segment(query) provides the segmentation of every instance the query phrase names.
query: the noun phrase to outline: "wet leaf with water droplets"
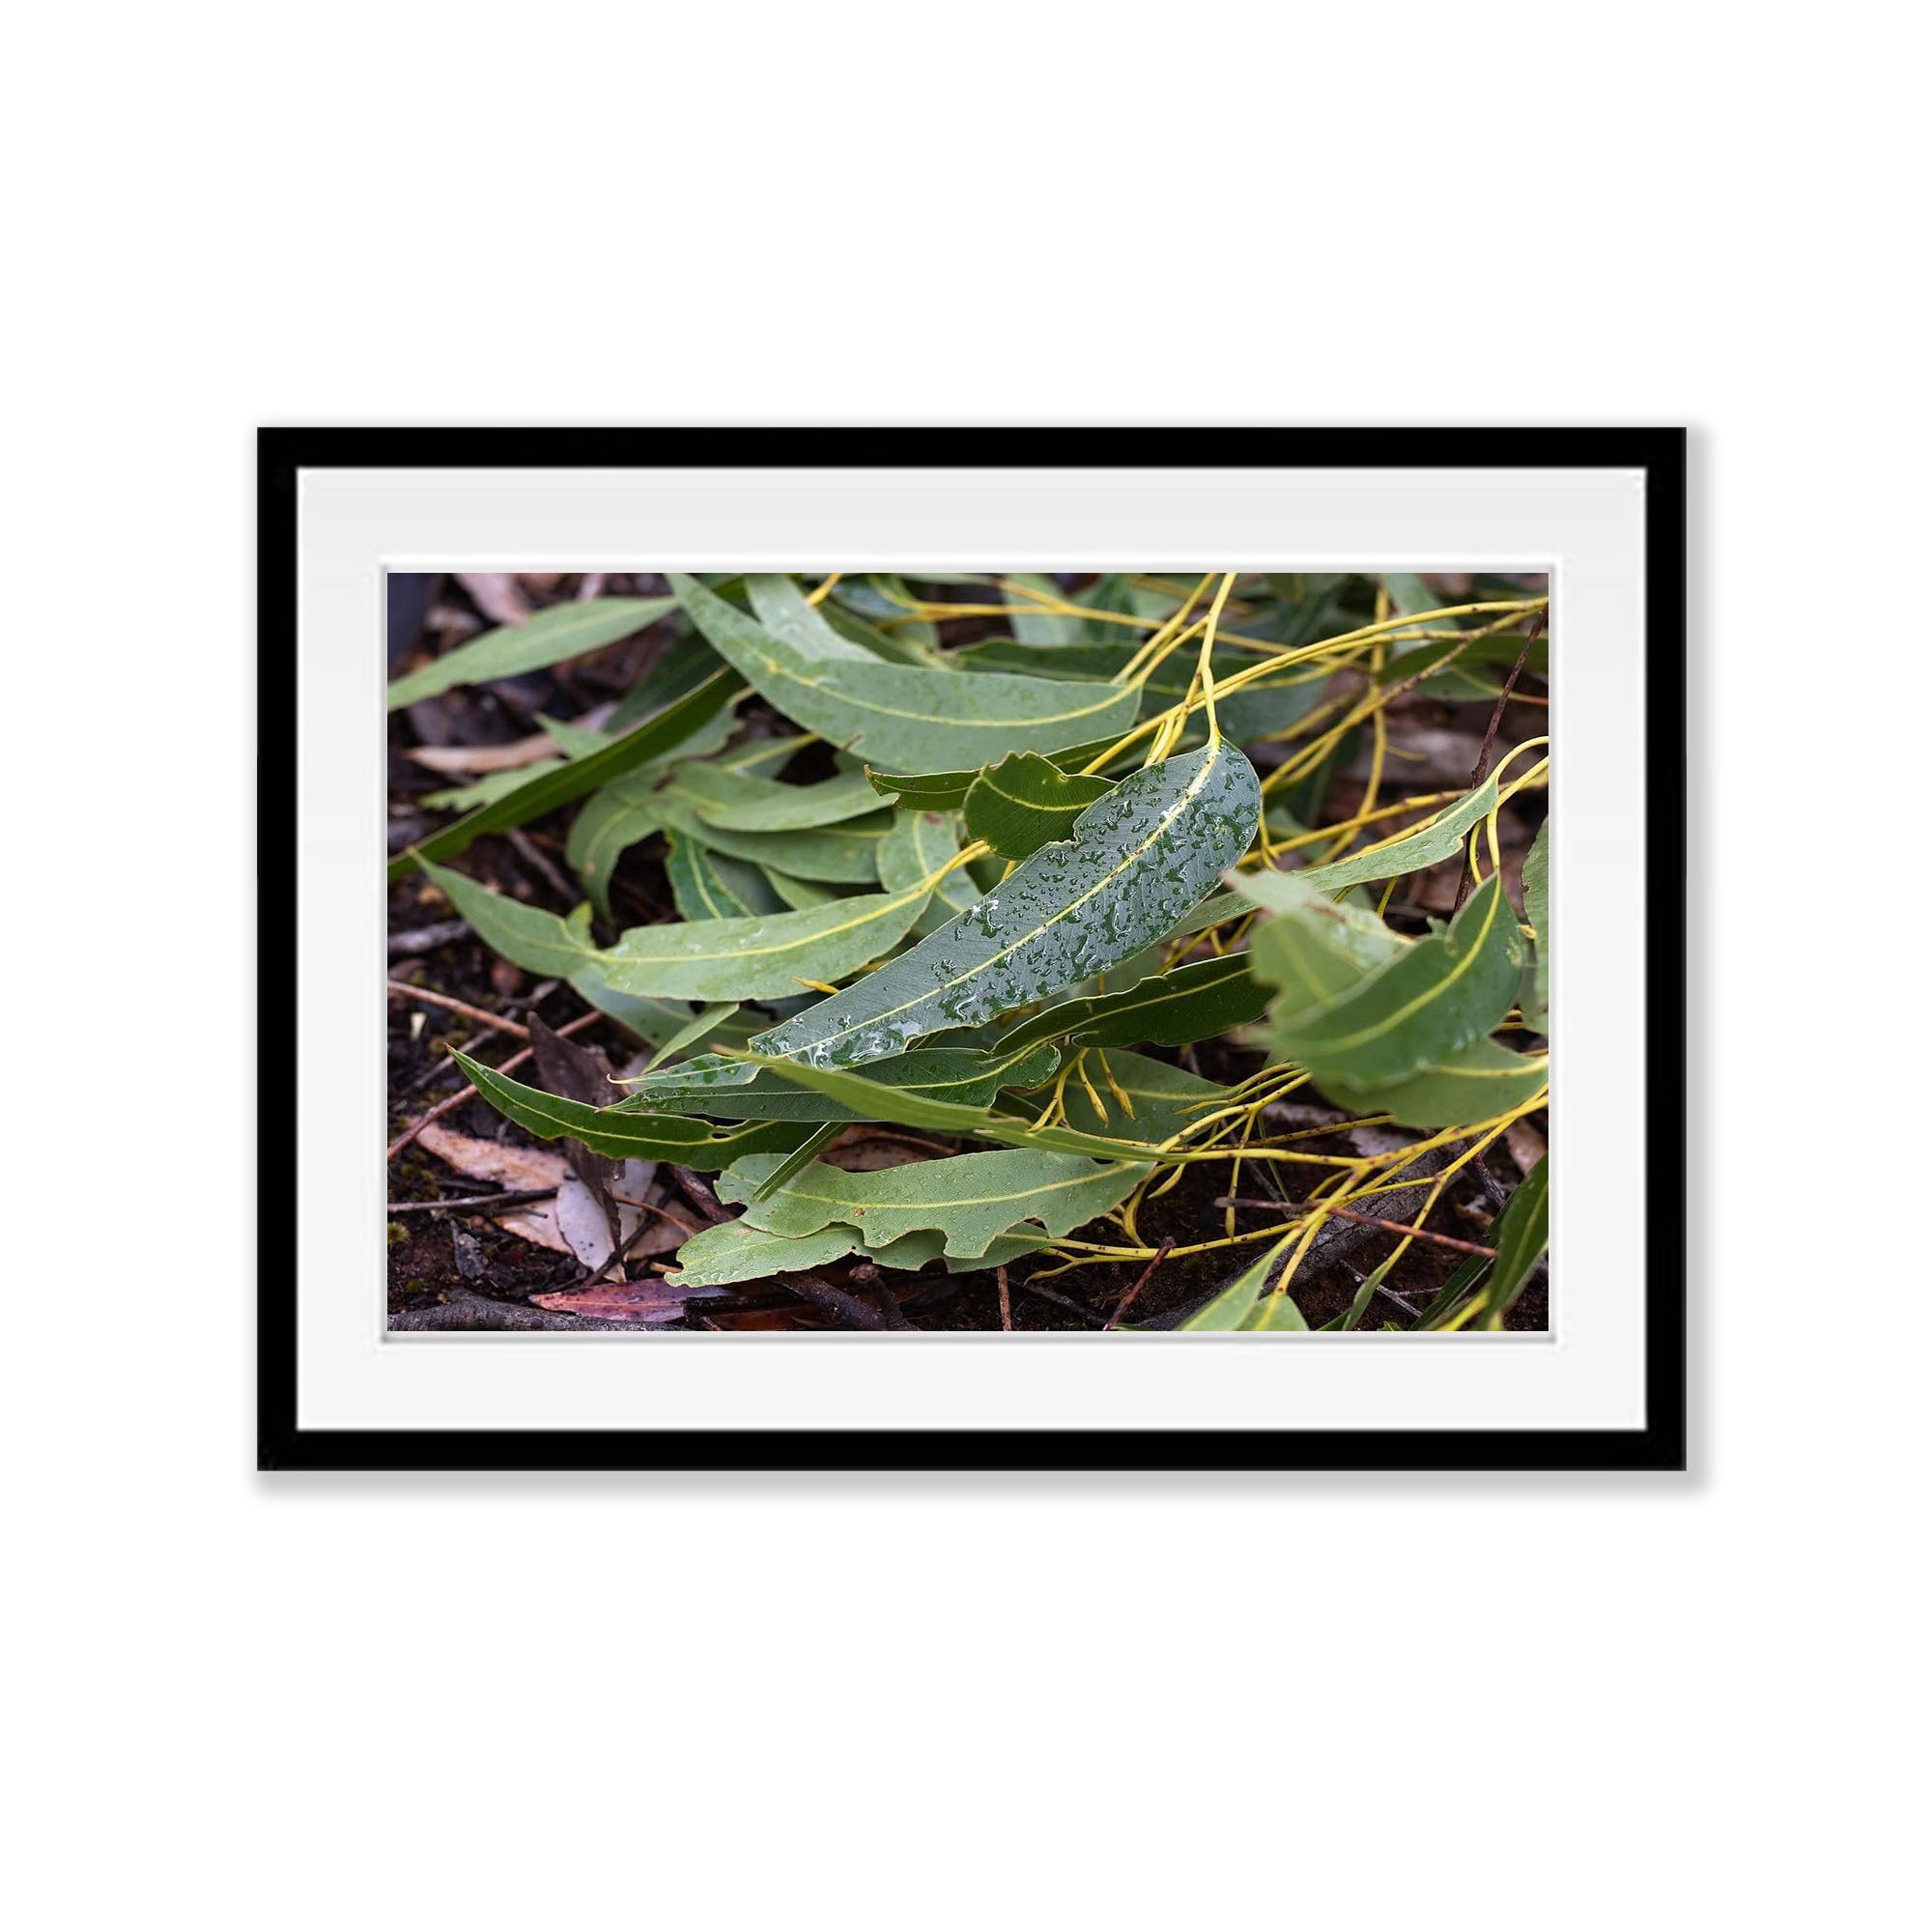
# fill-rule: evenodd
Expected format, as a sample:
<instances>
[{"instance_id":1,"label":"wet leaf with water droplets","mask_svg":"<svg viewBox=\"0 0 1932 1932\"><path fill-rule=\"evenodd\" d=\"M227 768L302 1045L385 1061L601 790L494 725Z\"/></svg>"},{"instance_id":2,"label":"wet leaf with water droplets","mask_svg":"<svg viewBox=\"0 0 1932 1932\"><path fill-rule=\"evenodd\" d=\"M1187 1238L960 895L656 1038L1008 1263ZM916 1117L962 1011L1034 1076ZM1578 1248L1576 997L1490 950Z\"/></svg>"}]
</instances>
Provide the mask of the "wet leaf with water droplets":
<instances>
[{"instance_id":1,"label":"wet leaf with water droplets","mask_svg":"<svg viewBox=\"0 0 1932 1932\"><path fill-rule=\"evenodd\" d=\"M1236 747L1219 742L1134 774L1080 814L1068 840L1044 847L965 912L855 985L759 1037L754 1044L761 1054L800 1058L816 1066L853 1065L893 1056L920 1036L953 1026L974 1026L1105 971L1165 934L1208 894L1220 871L1244 853L1259 822L1259 785L1253 768Z\"/></svg>"}]
</instances>

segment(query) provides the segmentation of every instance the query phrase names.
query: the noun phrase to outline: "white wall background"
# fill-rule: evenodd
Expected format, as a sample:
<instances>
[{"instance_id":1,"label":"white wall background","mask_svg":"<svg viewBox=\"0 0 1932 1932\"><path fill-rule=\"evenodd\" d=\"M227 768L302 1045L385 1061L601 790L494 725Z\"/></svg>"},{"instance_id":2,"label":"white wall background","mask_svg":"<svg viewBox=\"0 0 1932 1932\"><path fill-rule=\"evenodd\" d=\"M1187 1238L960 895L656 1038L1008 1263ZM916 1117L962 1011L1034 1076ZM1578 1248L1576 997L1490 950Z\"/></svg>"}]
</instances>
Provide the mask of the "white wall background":
<instances>
[{"instance_id":1,"label":"white wall background","mask_svg":"<svg viewBox=\"0 0 1932 1932\"><path fill-rule=\"evenodd\" d=\"M11 1157L6 1253L12 1800L3 1887L22 1926L1221 1925L1572 1927L1906 1923L1923 1808L1922 1439L1925 1316L1922 974L1893 922L1923 907L1924 566L1923 214L1915 15L1872 5L1744 14L1732 6L1075 9L1034 3L926 13L887 6L42 10L11 30L5 567ZM1695 427L1696 1474L1688 1480L259 1480L249 1466L251 429L258 422L909 423L1657 422Z\"/></svg>"}]
</instances>

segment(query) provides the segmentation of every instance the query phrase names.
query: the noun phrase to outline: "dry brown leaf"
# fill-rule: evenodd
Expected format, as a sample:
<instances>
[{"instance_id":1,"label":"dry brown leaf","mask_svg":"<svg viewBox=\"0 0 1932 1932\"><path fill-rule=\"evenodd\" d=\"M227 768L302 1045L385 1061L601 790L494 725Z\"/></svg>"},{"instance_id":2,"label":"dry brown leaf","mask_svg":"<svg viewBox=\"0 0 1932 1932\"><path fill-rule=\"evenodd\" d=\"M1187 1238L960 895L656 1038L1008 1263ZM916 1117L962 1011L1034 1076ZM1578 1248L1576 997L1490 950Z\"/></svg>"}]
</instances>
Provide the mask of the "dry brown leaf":
<instances>
[{"instance_id":1,"label":"dry brown leaf","mask_svg":"<svg viewBox=\"0 0 1932 1932\"><path fill-rule=\"evenodd\" d=\"M554 1199L522 1208L494 1217L496 1225L502 1231L525 1240L561 1254L574 1256L575 1252L558 1228L555 1216L555 1203Z\"/></svg>"},{"instance_id":2,"label":"dry brown leaf","mask_svg":"<svg viewBox=\"0 0 1932 1932\"><path fill-rule=\"evenodd\" d=\"M417 1143L460 1174L474 1179L490 1181L509 1192L553 1189L560 1185L570 1171L562 1154L478 1139L434 1122L419 1133Z\"/></svg>"},{"instance_id":3,"label":"dry brown leaf","mask_svg":"<svg viewBox=\"0 0 1932 1932\"><path fill-rule=\"evenodd\" d=\"M455 575L480 611L499 624L514 625L526 621L533 611L533 607L515 576L499 573L459 573Z\"/></svg>"},{"instance_id":4,"label":"dry brown leaf","mask_svg":"<svg viewBox=\"0 0 1932 1932\"><path fill-rule=\"evenodd\" d=\"M677 1320L683 1316L688 1293L671 1289L659 1277L651 1277L640 1281L621 1283L597 1283L582 1288L531 1296L534 1305L554 1312L611 1320L651 1322Z\"/></svg>"},{"instance_id":5,"label":"dry brown leaf","mask_svg":"<svg viewBox=\"0 0 1932 1932\"><path fill-rule=\"evenodd\" d=\"M440 775L457 777L479 776L526 766L547 757L559 755L557 744L547 732L541 732L506 744L483 746L442 745L419 746L409 749L408 757Z\"/></svg>"},{"instance_id":6,"label":"dry brown leaf","mask_svg":"<svg viewBox=\"0 0 1932 1932\"><path fill-rule=\"evenodd\" d=\"M1509 1153L1521 1175L1526 1177L1548 1153L1548 1145L1544 1136L1526 1121L1518 1121L1506 1128L1504 1138Z\"/></svg>"}]
</instances>

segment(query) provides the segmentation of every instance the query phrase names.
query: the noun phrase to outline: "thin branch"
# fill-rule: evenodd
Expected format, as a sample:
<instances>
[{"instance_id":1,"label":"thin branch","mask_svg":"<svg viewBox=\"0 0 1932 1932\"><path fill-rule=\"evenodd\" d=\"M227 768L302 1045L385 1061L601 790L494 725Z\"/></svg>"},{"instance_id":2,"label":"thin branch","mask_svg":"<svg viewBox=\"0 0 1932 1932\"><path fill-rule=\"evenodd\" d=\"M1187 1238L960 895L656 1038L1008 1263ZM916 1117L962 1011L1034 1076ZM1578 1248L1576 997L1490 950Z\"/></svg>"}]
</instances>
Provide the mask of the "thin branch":
<instances>
[{"instance_id":1,"label":"thin branch","mask_svg":"<svg viewBox=\"0 0 1932 1932\"><path fill-rule=\"evenodd\" d=\"M502 1192L447 1199L431 1202L388 1202L385 1210L389 1215L486 1208L523 1205L554 1198L556 1189L544 1189Z\"/></svg>"},{"instance_id":2,"label":"thin branch","mask_svg":"<svg viewBox=\"0 0 1932 1932\"><path fill-rule=\"evenodd\" d=\"M1153 1257L1116 1306L1104 1323L1104 1331L1112 1331L1164 1261L1175 1243L1172 1236L1161 1239Z\"/></svg>"},{"instance_id":3,"label":"thin branch","mask_svg":"<svg viewBox=\"0 0 1932 1932\"><path fill-rule=\"evenodd\" d=\"M529 1038L529 1029L462 1000L426 988L391 979L385 982L389 993L456 1012L480 1024L526 1041Z\"/></svg>"}]
</instances>

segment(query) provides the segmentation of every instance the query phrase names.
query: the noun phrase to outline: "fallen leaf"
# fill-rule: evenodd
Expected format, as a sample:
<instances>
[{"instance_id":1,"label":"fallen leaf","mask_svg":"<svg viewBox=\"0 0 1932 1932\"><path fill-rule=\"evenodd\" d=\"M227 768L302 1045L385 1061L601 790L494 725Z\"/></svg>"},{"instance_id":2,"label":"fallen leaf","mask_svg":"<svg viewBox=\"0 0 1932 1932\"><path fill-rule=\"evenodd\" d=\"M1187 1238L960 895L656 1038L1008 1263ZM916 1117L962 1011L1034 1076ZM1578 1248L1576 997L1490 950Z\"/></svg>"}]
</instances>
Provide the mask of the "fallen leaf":
<instances>
[{"instance_id":1,"label":"fallen leaf","mask_svg":"<svg viewBox=\"0 0 1932 1932\"><path fill-rule=\"evenodd\" d=\"M559 1186L570 1171L563 1154L474 1138L435 1122L418 1134L417 1143L457 1172L472 1179L491 1181L506 1191L527 1191Z\"/></svg>"},{"instance_id":2,"label":"fallen leaf","mask_svg":"<svg viewBox=\"0 0 1932 1932\"><path fill-rule=\"evenodd\" d=\"M454 574L480 611L499 624L514 625L526 621L533 613L533 607L515 576L499 573L459 573Z\"/></svg>"},{"instance_id":3,"label":"fallen leaf","mask_svg":"<svg viewBox=\"0 0 1932 1932\"><path fill-rule=\"evenodd\" d=\"M1526 1177L1548 1153L1548 1145L1544 1136L1526 1121L1518 1121L1506 1128L1504 1138L1509 1153L1521 1175Z\"/></svg>"},{"instance_id":4,"label":"fallen leaf","mask_svg":"<svg viewBox=\"0 0 1932 1932\"><path fill-rule=\"evenodd\" d=\"M525 1240L561 1254L574 1256L575 1252L558 1228L555 1216L555 1204L554 1200L533 1204L495 1217L495 1224L502 1231Z\"/></svg>"},{"instance_id":5,"label":"fallen leaf","mask_svg":"<svg viewBox=\"0 0 1932 1932\"><path fill-rule=\"evenodd\" d=\"M650 1322L672 1321L683 1318L687 1298L715 1291L679 1291L668 1288L661 1278L651 1277L642 1281L620 1283L598 1283L582 1288L532 1296L533 1304L550 1311L598 1319Z\"/></svg>"},{"instance_id":6,"label":"fallen leaf","mask_svg":"<svg viewBox=\"0 0 1932 1932\"><path fill-rule=\"evenodd\" d=\"M588 1267L597 1269L608 1264L613 1251L603 1204L581 1177L572 1174L560 1184L554 1206L554 1223L573 1253ZM633 1157L622 1164L611 1183L612 1196L627 1198L614 1201L618 1217L620 1240L628 1239L645 1214L630 1202L641 1201L655 1175L657 1163ZM647 1252L651 1236L645 1235L632 1252ZM673 1247L684 1237L674 1226L665 1223L671 1233Z\"/></svg>"},{"instance_id":7,"label":"fallen leaf","mask_svg":"<svg viewBox=\"0 0 1932 1932\"><path fill-rule=\"evenodd\" d=\"M473 1234L459 1222L451 1221L449 1228L455 1265L458 1273L467 1281L476 1281L488 1268L488 1259L481 1243Z\"/></svg>"},{"instance_id":8,"label":"fallen leaf","mask_svg":"<svg viewBox=\"0 0 1932 1932\"><path fill-rule=\"evenodd\" d=\"M548 732L540 732L506 744L480 746L436 745L412 747L406 753L411 759L440 775L464 777L482 775L520 768L558 754L557 743Z\"/></svg>"}]
</instances>

